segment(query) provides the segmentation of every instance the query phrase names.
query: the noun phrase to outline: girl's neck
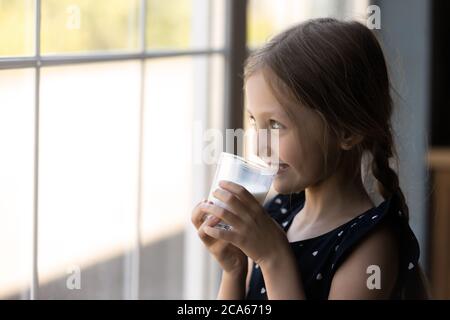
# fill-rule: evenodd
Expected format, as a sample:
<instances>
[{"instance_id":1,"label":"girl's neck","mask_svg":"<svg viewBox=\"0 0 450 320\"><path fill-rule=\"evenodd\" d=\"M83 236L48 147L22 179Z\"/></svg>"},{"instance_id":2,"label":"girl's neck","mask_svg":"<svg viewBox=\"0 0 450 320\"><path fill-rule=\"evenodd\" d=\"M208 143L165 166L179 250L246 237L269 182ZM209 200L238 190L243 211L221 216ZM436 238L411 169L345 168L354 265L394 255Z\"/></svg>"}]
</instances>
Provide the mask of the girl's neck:
<instances>
[{"instance_id":1,"label":"girl's neck","mask_svg":"<svg viewBox=\"0 0 450 320\"><path fill-rule=\"evenodd\" d=\"M304 207L302 209L302 214L303 218L310 222L318 221L326 216L327 219L333 216L347 216L351 217L367 210L374 206L372 201L366 191L363 185L360 172L359 171L354 180L349 180L348 176L343 170L339 170L329 177L310 187L306 188L305 193L306 198Z\"/></svg>"}]
</instances>

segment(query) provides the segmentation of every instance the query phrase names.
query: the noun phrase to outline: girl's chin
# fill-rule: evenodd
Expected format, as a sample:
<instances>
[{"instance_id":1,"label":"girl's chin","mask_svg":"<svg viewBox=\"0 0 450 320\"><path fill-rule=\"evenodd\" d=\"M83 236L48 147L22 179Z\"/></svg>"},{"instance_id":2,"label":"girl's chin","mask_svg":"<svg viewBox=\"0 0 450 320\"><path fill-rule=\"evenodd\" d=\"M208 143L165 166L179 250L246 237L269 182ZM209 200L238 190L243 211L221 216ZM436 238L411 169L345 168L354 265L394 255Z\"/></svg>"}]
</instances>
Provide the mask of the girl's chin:
<instances>
[{"instance_id":1,"label":"girl's chin","mask_svg":"<svg viewBox=\"0 0 450 320\"><path fill-rule=\"evenodd\" d=\"M292 192L292 188L290 183L280 176L276 175L275 180L273 182L273 188L277 193L282 194L287 194Z\"/></svg>"},{"instance_id":2,"label":"girl's chin","mask_svg":"<svg viewBox=\"0 0 450 320\"><path fill-rule=\"evenodd\" d=\"M282 194L290 194L298 191L295 189L302 190L304 189L301 187L297 188L293 188L293 184L299 184L294 182L292 173L291 175L276 175L274 180L273 183L273 188L277 193Z\"/></svg>"}]
</instances>

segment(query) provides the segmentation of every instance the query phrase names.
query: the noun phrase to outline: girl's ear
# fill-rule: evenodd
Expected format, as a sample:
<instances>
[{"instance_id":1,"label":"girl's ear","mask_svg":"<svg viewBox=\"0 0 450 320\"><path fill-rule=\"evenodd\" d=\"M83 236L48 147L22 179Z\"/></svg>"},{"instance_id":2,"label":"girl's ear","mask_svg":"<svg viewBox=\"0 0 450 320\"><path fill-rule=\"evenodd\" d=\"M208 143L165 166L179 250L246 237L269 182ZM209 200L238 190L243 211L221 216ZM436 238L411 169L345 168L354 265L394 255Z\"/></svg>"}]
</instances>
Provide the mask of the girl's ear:
<instances>
[{"instance_id":1,"label":"girl's ear","mask_svg":"<svg viewBox=\"0 0 450 320\"><path fill-rule=\"evenodd\" d=\"M344 150L349 150L353 148L357 144L361 143L364 137L362 135L351 133L346 131L346 132L341 133L339 141L340 148Z\"/></svg>"}]
</instances>

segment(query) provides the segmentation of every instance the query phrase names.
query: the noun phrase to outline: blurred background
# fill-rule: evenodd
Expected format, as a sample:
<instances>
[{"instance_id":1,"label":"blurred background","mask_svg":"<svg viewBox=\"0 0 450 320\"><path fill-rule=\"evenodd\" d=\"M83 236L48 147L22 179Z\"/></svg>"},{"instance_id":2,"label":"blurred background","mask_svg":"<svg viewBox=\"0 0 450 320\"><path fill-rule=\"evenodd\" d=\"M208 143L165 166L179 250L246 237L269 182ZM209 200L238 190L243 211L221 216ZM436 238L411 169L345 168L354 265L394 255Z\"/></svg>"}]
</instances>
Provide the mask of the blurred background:
<instances>
[{"instance_id":1,"label":"blurred background","mask_svg":"<svg viewBox=\"0 0 450 320\"><path fill-rule=\"evenodd\" d=\"M450 252L447 247L450 240L450 130L449 125L450 31L444 17L450 2L442 0L120 0L0 0L0 299L215 299L221 271L203 247L190 220L191 208L208 194L214 165L195 162L198 145L205 145L209 138L197 135L208 128L248 128L243 112L242 65L247 54L279 31L310 18L330 16L367 22L369 4L380 6L381 29L376 30L386 53L395 91L396 112L393 119L400 162L400 181L410 206L411 224L421 244L421 261L430 280L435 298L450 299Z\"/></svg>"}]
</instances>

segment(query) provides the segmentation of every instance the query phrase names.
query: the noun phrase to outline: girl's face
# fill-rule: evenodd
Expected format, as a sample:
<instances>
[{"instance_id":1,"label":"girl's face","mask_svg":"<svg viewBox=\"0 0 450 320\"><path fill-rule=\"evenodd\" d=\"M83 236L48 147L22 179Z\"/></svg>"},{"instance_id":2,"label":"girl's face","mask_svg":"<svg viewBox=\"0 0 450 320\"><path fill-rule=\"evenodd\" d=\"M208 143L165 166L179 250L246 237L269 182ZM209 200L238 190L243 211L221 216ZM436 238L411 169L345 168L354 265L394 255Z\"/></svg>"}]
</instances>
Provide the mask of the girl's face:
<instances>
[{"instance_id":1,"label":"girl's face","mask_svg":"<svg viewBox=\"0 0 450 320\"><path fill-rule=\"evenodd\" d=\"M324 152L326 152L328 167L336 161L337 150L323 150L325 128L320 116L311 109L301 105L295 107L296 120L291 120L275 97L266 81L262 72L258 71L248 78L245 85L245 92L248 104L247 113L251 124L257 129L279 129L279 161L285 169L281 169L276 176L273 186L278 193L285 194L302 191L309 186L314 185L324 179L326 170L324 164ZM272 155L271 150L258 150L261 155ZM329 145L336 145L330 135Z\"/></svg>"}]
</instances>

